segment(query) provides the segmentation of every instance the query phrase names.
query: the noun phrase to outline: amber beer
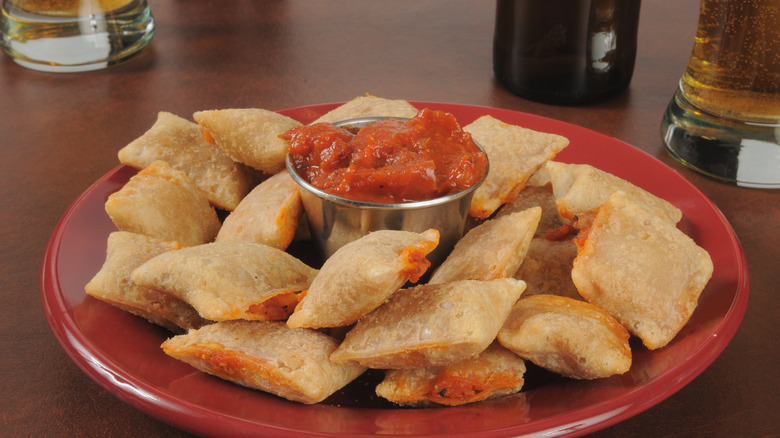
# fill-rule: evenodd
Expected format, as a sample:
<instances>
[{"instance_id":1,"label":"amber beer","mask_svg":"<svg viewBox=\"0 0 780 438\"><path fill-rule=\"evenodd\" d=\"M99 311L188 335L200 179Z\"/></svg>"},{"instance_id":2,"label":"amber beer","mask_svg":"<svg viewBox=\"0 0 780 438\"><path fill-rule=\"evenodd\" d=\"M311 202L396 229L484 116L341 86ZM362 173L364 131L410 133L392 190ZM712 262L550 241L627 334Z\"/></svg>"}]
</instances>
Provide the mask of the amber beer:
<instances>
[{"instance_id":1,"label":"amber beer","mask_svg":"<svg viewBox=\"0 0 780 438\"><path fill-rule=\"evenodd\" d=\"M693 49L685 72L662 118L661 133L665 146L671 155L687 167L723 182L740 186L762 188L780 188L780 0L701 0L700 14Z\"/></svg>"},{"instance_id":2,"label":"amber beer","mask_svg":"<svg viewBox=\"0 0 780 438\"><path fill-rule=\"evenodd\" d=\"M119 9L129 4L133 0L6 0L22 10L38 14L52 16L76 16L85 10L93 14L105 13Z\"/></svg>"},{"instance_id":3,"label":"amber beer","mask_svg":"<svg viewBox=\"0 0 780 438\"><path fill-rule=\"evenodd\" d=\"M780 119L780 0L703 0L692 54L680 84L682 93L693 105L718 117L741 120L746 122L777 124Z\"/></svg>"}]
</instances>

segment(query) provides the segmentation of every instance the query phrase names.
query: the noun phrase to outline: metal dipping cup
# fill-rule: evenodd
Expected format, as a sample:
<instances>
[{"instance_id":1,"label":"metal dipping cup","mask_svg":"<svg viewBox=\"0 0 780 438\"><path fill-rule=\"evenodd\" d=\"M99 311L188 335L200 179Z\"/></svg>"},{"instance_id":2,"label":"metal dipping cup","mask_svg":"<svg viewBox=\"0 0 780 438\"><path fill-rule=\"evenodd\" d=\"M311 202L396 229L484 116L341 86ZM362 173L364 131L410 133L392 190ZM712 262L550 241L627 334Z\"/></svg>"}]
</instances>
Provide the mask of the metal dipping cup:
<instances>
[{"instance_id":1,"label":"metal dipping cup","mask_svg":"<svg viewBox=\"0 0 780 438\"><path fill-rule=\"evenodd\" d=\"M286 159L287 169L300 188L304 210L309 221L312 237L326 259L344 245L376 230L398 230L421 232L432 228L438 230L440 234L439 244L427 257L434 268L439 265L446 257L463 234L468 216L469 207L475 190L483 183L489 170L489 165L480 181L467 189L460 192L429 200L404 203L376 203L353 200L330 194L309 184L298 175L289 154ZM358 129L388 117L366 117L336 122L336 126ZM484 148L475 141L476 145L484 152Z\"/></svg>"}]
</instances>

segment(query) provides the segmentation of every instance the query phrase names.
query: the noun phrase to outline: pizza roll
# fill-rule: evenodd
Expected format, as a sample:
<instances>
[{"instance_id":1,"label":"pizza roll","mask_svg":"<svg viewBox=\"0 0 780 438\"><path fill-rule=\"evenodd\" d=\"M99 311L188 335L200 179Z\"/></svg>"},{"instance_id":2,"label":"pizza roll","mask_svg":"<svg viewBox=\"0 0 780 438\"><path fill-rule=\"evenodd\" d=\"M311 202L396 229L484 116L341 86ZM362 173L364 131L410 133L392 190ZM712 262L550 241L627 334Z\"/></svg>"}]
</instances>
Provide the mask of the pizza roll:
<instances>
[{"instance_id":1,"label":"pizza roll","mask_svg":"<svg viewBox=\"0 0 780 438\"><path fill-rule=\"evenodd\" d=\"M572 240L551 240L539 237L532 240L521 266L514 274L514 278L525 281L527 286L524 296L547 294L562 296L582 300L571 277L571 272L574 260L577 255L577 249Z\"/></svg>"},{"instance_id":2,"label":"pizza roll","mask_svg":"<svg viewBox=\"0 0 780 438\"><path fill-rule=\"evenodd\" d=\"M683 217L680 210L669 202L650 193L621 178L586 164L568 164L551 161L546 166L550 174L554 194L559 213L562 217L572 220L576 219L578 229L587 227L599 206L608 200L610 195L617 191L622 191L635 202L643 206L655 214L675 224Z\"/></svg>"},{"instance_id":3,"label":"pizza roll","mask_svg":"<svg viewBox=\"0 0 780 438\"><path fill-rule=\"evenodd\" d=\"M203 127L209 137L233 160L270 174L275 174L285 169L285 159L289 142L278 137L290 129L302 123L272 111L261 109L225 109L219 110L200 111L193 114L195 121Z\"/></svg>"},{"instance_id":4,"label":"pizza roll","mask_svg":"<svg viewBox=\"0 0 780 438\"><path fill-rule=\"evenodd\" d=\"M550 174L546 166L542 165L535 173L531 175L527 182L527 186L534 186L539 187L551 184Z\"/></svg>"},{"instance_id":5,"label":"pizza roll","mask_svg":"<svg viewBox=\"0 0 780 438\"><path fill-rule=\"evenodd\" d=\"M577 236L578 255L573 264L572 278L579 292L585 299L610 313L631 332L639 337L649 349L661 348L671 341L686 323L697 306L699 296L712 275L713 265L708 253L666 218L658 216L636 203L624 192L615 192L598 210L591 226Z\"/></svg>"},{"instance_id":6,"label":"pizza roll","mask_svg":"<svg viewBox=\"0 0 780 438\"><path fill-rule=\"evenodd\" d=\"M494 341L487 349L475 356L446 366L387 370L384 380L376 387L376 394L396 404L417 407L423 407L439 405L454 406L505 396L519 392L523 385L526 368L524 360Z\"/></svg>"},{"instance_id":7,"label":"pizza roll","mask_svg":"<svg viewBox=\"0 0 780 438\"><path fill-rule=\"evenodd\" d=\"M253 189L225 219L215 241L245 241L265 244L283 250L287 248L294 238L303 209L299 190L297 185L287 171L283 171L268 179Z\"/></svg>"},{"instance_id":8,"label":"pizza roll","mask_svg":"<svg viewBox=\"0 0 780 438\"><path fill-rule=\"evenodd\" d=\"M544 294L525 297L518 301L498 334L497 339L501 344L521 357L541 367L568 377L578 379L594 379L625 373L630 368L632 360L628 331L616 320L603 310L590 303L565 297Z\"/></svg>"},{"instance_id":9,"label":"pizza roll","mask_svg":"<svg viewBox=\"0 0 780 438\"><path fill-rule=\"evenodd\" d=\"M177 242L164 241L140 234L120 231L109 233L107 244L106 259L100 270L85 286L85 292L91 296L128 312L144 318L173 332L180 333L192 328L197 328L207 323L189 304L171 295L152 288L139 285L132 281L131 274L134 269L155 256L165 252L185 248Z\"/></svg>"},{"instance_id":10,"label":"pizza roll","mask_svg":"<svg viewBox=\"0 0 780 438\"><path fill-rule=\"evenodd\" d=\"M369 95L359 96L346 103L335 108L312 122L312 124L325 122L332 123L349 119L365 117L396 117L409 118L413 117L417 114L418 109L405 100L391 100Z\"/></svg>"},{"instance_id":11,"label":"pizza roll","mask_svg":"<svg viewBox=\"0 0 780 438\"><path fill-rule=\"evenodd\" d=\"M542 186L526 186L514 200L502 206L496 213L494 217L497 218L520 211L526 210L532 207L541 207L541 214L538 226L535 235L544 235L549 230L555 231L566 225L565 221L561 217L558 212L555 198L550 183Z\"/></svg>"},{"instance_id":12,"label":"pizza roll","mask_svg":"<svg viewBox=\"0 0 780 438\"><path fill-rule=\"evenodd\" d=\"M221 225L216 213L204 194L185 173L174 169L164 161L155 161L130 179L120 190L110 195L105 205L105 210L119 230L134 232L169 241L177 241L187 246L193 246L212 241L215 237Z\"/></svg>"},{"instance_id":13,"label":"pizza roll","mask_svg":"<svg viewBox=\"0 0 780 438\"><path fill-rule=\"evenodd\" d=\"M327 335L308 329L291 329L282 322L268 321L223 321L167 339L162 345L164 352L172 357L185 362L202 371L247 387L274 394L289 400L307 404L318 403L346 385L364 372L364 368L354 366L333 364L328 358L338 343Z\"/></svg>"},{"instance_id":14,"label":"pizza roll","mask_svg":"<svg viewBox=\"0 0 780 438\"><path fill-rule=\"evenodd\" d=\"M204 139L201 127L197 124L167 112L159 112L156 121L149 130L123 148L118 153L119 160L124 164L140 169L145 168L155 161L162 160L174 168L187 174L199 188L203 190L211 203L222 209L233 210L242 198L247 194L257 178L256 171L232 160L220 148Z\"/></svg>"},{"instance_id":15,"label":"pizza roll","mask_svg":"<svg viewBox=\"0 0 780 438\"><path fill-rule=\"evenodd\" d=\"M484 350L494 339L512 307L524 290L526 283L513 279L500 279L488 281L465 280L441 284L425 284L398 291L383 305L359 320L336 351L330 357L335 363L350 363L372 368L388 369L445 366L474 356Z\"/></svg>"},{"instance_id":16,"label":"pizza roll","mask_svg":"<svg viewBox=\"0 0 780 438\"><path fill-rule=\"evenodd\" d=\"M299 301L298 294L309 286L317 271L285 252L265 245L246 242L215 242L166 253L156 256L134 270L131 278L138 284L167 292L189 303L206 319L217 321L237 319L260 320L274 320L287 318Z\"/></svg>"},{"instance_id":17,"label":"pizza roll","mask_svg":"<svg viewBox=\"0 0 780 438\"><path fill-rule=\"evenodd\" d=\"M485 181L474 193L469 214L477 218L486 218L493 214L500 206L513 200L525 186L528 179L549 160L569 145L569 140L559 135L540 132L505 123L489 115L481 117L463 128L486 150L490 163L490 169Z\"/></svg>"},{"instance_id":18,"label":"pizza roll","mask_svg":"<svg viewBox=\"0 0 780 438\"><path fill-rule=\"evenodd\" d=\"M433 274L429 282L433 284L465 279L483 280L512 277L520 265L537 228L541 213L541 207L533 207L527 210L487 221L470 230L458 241L450 254Z\"/></svg>"},{"instance_id":19,"label":"pizza roll","mask_svg":"<svg viewBox=\"0 0 780 438\"><path fill-rule=\"evenodd\" d=\"M424 257L438 245L439 232L431 229L421 233L392 230L375 231L338 249L324 264L303 298L287 322L290 327L307 327L311 328L334 327L350 325L379 306L408 281L416 282L431 263Z\"/></svg>"}]
</instances>

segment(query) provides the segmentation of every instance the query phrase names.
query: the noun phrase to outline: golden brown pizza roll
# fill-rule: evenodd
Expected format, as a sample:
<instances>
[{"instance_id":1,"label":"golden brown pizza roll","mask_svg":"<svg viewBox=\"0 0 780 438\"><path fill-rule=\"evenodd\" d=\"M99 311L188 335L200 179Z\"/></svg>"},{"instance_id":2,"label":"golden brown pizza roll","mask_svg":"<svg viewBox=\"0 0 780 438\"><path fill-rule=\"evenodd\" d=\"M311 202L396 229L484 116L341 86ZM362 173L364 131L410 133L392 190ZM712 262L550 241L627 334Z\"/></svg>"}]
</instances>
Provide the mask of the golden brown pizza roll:
<instances>
[{"instance_id":1,"label":"golden brown pizza roll","mask_svg":"<svg viewBox=\"0 0 780 438\"><path fill-rule=\"evenodd\" d=\"M616 192L600 207L590 228L580 232L577 238L578 255L573 264L572 278L580 294L590 302L605 310L617 319L630 331L639 337L648 348L655 349L666 346L687 322L697 305L699 296L712 275L713 265L708 253L666 218L655 215L622 192Z\"/></svg>"},{"instance_id":2,"label":"golden brown pizza roll","mask_svg":"<svg viewBox=\"0 0 780 438\"><path fill-rule=\"evenodd\" d=\"M197 328L207 323L189 304L171 295L152 288L139 285L132 281L131 274L134 269L155 256L165 252L185 248L177 242L164 241L140 234L120 231L109 233L107 243L106 260L97 274L86 284L85 289L87 294L133 314L144 318L173 332L180 333L192 328Z\"/></svg>"},{"instance_id":3,"label":"golden brown pizza roll","mask_svg":"<svg viewBox=\"0 0 780 438\"><path fill-rule=\"evenodd\" d=\"M248 193L256 178L256 171L234 161L217 146L205 140L202 133L202 128L197 124L167 112L159 112L157 119L151 128L141 136L130 143L118 152L120 162L139 169L143 169L155 161L162 160L174 168L187 174L199 188L203 190L211 203L223 209L233 210L242 198Z\"/></svg>"},{"instance_id":4,"label":"golden brown pizza roll","mask_svg":"<svg viewBox=\"0 0 780 438\"><path fill-rule=\"evenodd\" d=\"M486 218L493 214L500 206L513 200L525 186L528 179L547 161L553 158L569 144L569 140L559 135L539 132L503 122L487 114L464 127L485 150L490 162L489 172L483 184L475 191L470 210L471 217Z\"/></svg>"},{"instance_id":5,"label":"golden brown pizza roll","mask_svg":"<svg viewBox=\"0 0 780 438\"><path fill-rule=\"evenodd\" d=\"M309 404L321 402L363 373L366 369L354 366L333 364L328 358L338 343L327 335L308 329L291 329L282 322L266 321L223 321L168 339L161 345L166 354L183 361L202 371L247 387L271 393L293 401Z\"/></svg>"},{"instance_id":6,"label":"golden brown pizza roll","mask_svg":"<svg viewBox=\"0 0 780 438\"><path fill-rule=\"evenodd\" d=\"M541 213L541 207L533 207L529 209L487 221L470 230L457 243L447 258L434 272L429 282L433 284L459 280L488 280L511 277L521 264L538 225Z\"/></svg>"},{"instance_id":7,"label":"golden brown pizza roll","mask_svg":"<svg viewBox=\"0 0 780 438\"><path fill-rule=\"evenodd\" d=\"M257 320L284 319L291 313L298 301L298 294L309 286L317 271L286 252L265 245L246 242L215 242L158 255L135 269L131 278L138 284L167 292L189 303L206 319L217 321L240 319Z\"/></svg>"},{"instance_id":8,"label":"golden brown pizza roll","mask_svg":"<svg viewBox=\"0 0 780 438\"><path fill-rule=\"evenodd\" d=\"M287 248L294 238L303 209L299 190L297 185L287 171L283 171L268 179L253 189L225 219L215 241L245 241L265 244L283 250Z\"/></svg>"},{"instance_id":9,"label":"golden brown pizza roll","mask_svg":"<svg viewBox=\"0 0 780 438\"><path fill-rule=\"evenodd\" d=\"M502 206L496 213L494 217L498 218L516 212L526 210L532 207L541 207L541 214L538 226L535 235L543 235L549 230L557 230L564 226L565 222L558 212L555 198L550 183L542 186L526 186L514 200Z\"/></svg>"},{"instance_id":10,"label":"golden brown pizza roll","mask_svg":"<svg viewBox=\"0 0 780 438\"><path fill-rule=\"evenodd\" d=\"M545 369L576 379L595 379L623 373L630 368L632 360L628 331L606 312L589 303L565 297L541 294L522 298L515 305L497 337L501 344L521 357Z\"/></svg>"},{"instance_id":11,"label":"golden brown pizza roll","mask_svg":"<svg viewBox=\"0 0 780 438\"><path fill-rule=\"evenodd\" d=\"M535 186L539 187L551 184L550 174L546 166L542 165L527 181L527 186Z\"/></svg>"},{"instance_id":12,"label":"golden brown pizza roll","mask_svg":"<svg viewBox=\"0 0 780 438\"><path fill-rule=\"evenodd\" d=\"M364 117L395 117L410 118L415 116L419 110L405 100L392 100L369 95L359 96L335 108L312 122L312 124L316 123L327 122L332 123L349 119Z\"/></svg>"},{"instance_id":13,"label":"golden brown pizza roll","mask_svg":"<svg viewBox=\"0 0 780 438\"><path fill-rule=\"evenodd\" d=\"M613 192L622 191L636 202L656 214L675 224L681 219L682 213L677 207L621 178L586 164L569 164L551 161L545 165L551 177L553 190L560 216L573 220L576 215L577 228L585 228L589 224L598 207L606 201Z\"/></svg>"},{"instance_id":14,"label":"golden brown pizza roll","mask_svg":"<svg viewBox=\"0 0 780 438\"><path fill-rule=\"evenodd\" d=\"M523 385L526 368L524 360L494 341L487 349L475 356L447 366L387 370L384 380L376 387L376 394L396 404L418 407L441 405L454 406L505 396L519 392Z\"/></svg>"},{"instance_id":15,"label":"golden brown pizza roll","mask_svg":"<svg viewBox=\"0 0 780 438\"><path fill-rule=\"evenodd\" d=\"M326 261L298 306L287 322L290 327L303 327L316 328L345 326L353 323L382 304L392 294L408 281L416 282L430 265L425 256L437 246L439 238L438 230L428 230L422 233L393 230L379 230L371 233L340 248Z\"/></svg>"},{"instance_id":16,"label":"golden brown pizza roll","mask_svg":"<svg viewBox=\"0 0 780 438\"><path fill-rule=\"evenodd\" d=\"M164 161L156 161L131 178L120 190L110 195L105 205L105 209L113 222L120 230L133 232L170 241L177 241L187 246L192 246L213 241L221 225L216 213L204 194L185 173L174 169Z\"/></svg>"},{"instance_id":17,"label":"golden brown pizza roll","mask_svg":"<svg viewBox=\"0 0 780 438\"><path fill-rule=\"evenodd\" d=\"M270 174L275 174L285 169L285 159L289 142L278 137L294 127L302 124L298 121L269 110L248 108L250 109L231 109L200 111L193 114L195 121L203 127L207 133L222 150L235 161L241 163Z\"/></svg>"},{"instance_id":18,"label":"golden brown pizza roll","mask_svg":"<svg viewBox=\"0 0 780 438\"><path fill-rule=\"evenodd\" d=\"M425 284L397 291L386 303L359 320L336 351L330 357L335 363L351 363L371 368L388 369L445 366L472 357L481 352L493 341L510 310L525 288L525 282L512 279L500 279L488 281L465 280L441 284Z\"/></svg>"},{"instance_id":19,"label":"golden brown pizza roll","mask_svg":"<svg viewBox=\"0 0 780 438\"><path fill-rule=\"evenodd\" d=\"M571 272L574 260L577 255L577 249L572 240L552 240L539 237L532 240L520 268L515 272L514 277L526 282L527 286L524 297L540 294L547 294L563 296L575 299L582 300L571 278Z\"/></svg>"}]
</instances>

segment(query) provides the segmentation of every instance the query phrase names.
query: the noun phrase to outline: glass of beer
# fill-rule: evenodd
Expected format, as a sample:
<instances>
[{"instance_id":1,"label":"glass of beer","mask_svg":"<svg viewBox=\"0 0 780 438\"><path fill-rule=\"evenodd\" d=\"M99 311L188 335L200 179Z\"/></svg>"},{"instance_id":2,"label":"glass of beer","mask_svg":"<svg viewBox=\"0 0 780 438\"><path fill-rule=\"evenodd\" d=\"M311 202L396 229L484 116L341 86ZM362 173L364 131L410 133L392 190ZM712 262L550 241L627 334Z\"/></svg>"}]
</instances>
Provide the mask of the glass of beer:
<instances>
[{"instance_id":1,"label":"glass of beer","mask_svg":"<svg viewBox=\"0 0 780 438\"><path fill-rule=\"evenodd\" d=\"M119 62L137 53L148 44L154 33L154 22L147 0L0 0L0 33L2 37L2 48L16 63L35 70L57 72L74 72L100 69Z\"/></svg>"},{"instance_id":2,"label":"glass of beer","mask_svg":"<svg viewBox=\"0 0 780 438\"><path fill-rule=\"evenodd\" d=\"M763 188L780 188L780 0L702 0L694 47L685 72L663 118L661 129L666 148L675 158L688 167L721 181L741 186Z\"/></svg>"}]
</instances>

